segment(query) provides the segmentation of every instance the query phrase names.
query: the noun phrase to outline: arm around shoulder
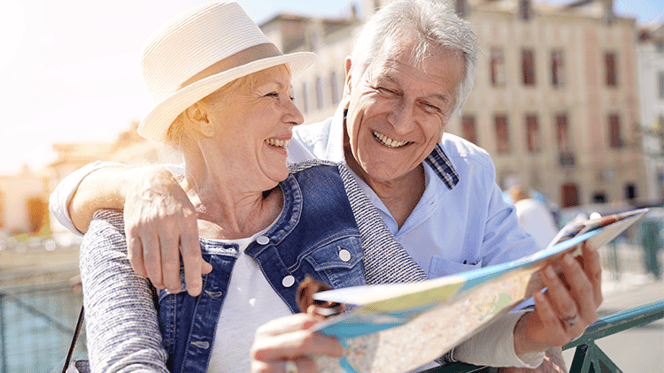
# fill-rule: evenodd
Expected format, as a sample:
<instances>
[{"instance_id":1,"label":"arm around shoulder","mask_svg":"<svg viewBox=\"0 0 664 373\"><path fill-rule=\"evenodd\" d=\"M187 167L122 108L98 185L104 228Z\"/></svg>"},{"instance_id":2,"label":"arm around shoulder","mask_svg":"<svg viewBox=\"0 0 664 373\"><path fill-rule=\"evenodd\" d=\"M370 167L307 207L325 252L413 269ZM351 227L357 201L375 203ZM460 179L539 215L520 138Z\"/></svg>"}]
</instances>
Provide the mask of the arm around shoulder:
<instances>
[{"instance_id":1,"label":"arm around shoulder","mask_svg":"<svg viewBox=\"0 0 664 373\"><path fill-rule=\"evenodd\" d=\"M49 205L50 210L59 223L72 232L78 234L85 233L77 229L72 220L69 213L69 205L81 182L84 179L92 172L101 168L114 167L124 167L124 165L118 163L97 161L88 164L78 169L67 176L59 182L56 188L50 196Z\"/></svg>"},{"instance_id":2,"label":"arm around shoulder","mask_svg":"<svg viewBox=\"0 0 664 373\"><path fill-rule=\"evenodd\" d=\"M149 193L154 184L163 183L177 184L168 170L160 165L133 167L110 165L107 167L102 167L94 170L80 179L78 184L71 195L67 208L68 215L76 229L80 232L86 232L95 211L105 208L118 209L123 209L126 200L131 196L137 193Z\"/></svg>"}]
</instances>

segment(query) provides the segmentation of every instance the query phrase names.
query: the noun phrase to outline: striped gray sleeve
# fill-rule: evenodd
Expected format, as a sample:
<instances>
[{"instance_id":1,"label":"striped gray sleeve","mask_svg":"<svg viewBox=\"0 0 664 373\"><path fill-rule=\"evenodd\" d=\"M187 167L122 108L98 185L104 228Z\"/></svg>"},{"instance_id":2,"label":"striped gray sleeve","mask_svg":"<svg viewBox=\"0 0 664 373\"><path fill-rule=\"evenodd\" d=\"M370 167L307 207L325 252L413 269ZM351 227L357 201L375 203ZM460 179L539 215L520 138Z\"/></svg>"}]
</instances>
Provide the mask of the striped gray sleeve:
<instances>
[{"instance_id":1,"label":"striped gray sleeve","mask_svg":"<svg viewBox=\"0 0 664 373\"><path fill-rule=\"evenodd\" d=\"M127 246L124 234L124 225L121 211L101 210L96 213L88 231L83 240L80 252L80 268L83 287L88 354L93 372L168 372L166 365L167 354L162 345L157 315L148 281L134 273L127 258Z\"/></svg>"},{"instance_id":2,"label":"striped gray sleeve","mask_svg":"<svg viewBox=\"0 0 664 373\"><path fill-rule=\"evenodd\" d=\"M375 207L357 184L351 172L345 164L338 164L339 170L360 232L364 254L364 265L368 284L395 283L422 281L428 279L427 275L405 250L396 240L387 227Z\"/></svg>"}]
</instances>

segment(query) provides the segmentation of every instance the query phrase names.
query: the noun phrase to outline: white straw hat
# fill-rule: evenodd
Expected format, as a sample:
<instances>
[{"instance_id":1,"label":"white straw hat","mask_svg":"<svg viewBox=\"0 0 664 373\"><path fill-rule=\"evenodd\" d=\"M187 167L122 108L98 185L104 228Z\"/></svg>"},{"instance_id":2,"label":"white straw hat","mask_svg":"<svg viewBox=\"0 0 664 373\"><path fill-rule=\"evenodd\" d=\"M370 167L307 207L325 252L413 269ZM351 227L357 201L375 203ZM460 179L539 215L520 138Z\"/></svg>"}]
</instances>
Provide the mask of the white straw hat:
<instances>
[{"instance_id":1,"label":"white straw hat","mask_svg":"<svg viewBox=\"0 0 664 373\"><path fill-rule=\"evenodd\" d=\"M250 19L239 5L233 1L222 1L205 4L192 9L171 20L150 38L143 50L140 63L143 79L155 106L152 110L141 122L138 128L138 133L145 138L164 141L169 127L179 114L190 106L233 80L267 68L284 64L288 65L293 76L309 67L315 60L314 53L304 52L283 55L274 44L270 42L257 25Z\"/></svg>"}]
</instances>

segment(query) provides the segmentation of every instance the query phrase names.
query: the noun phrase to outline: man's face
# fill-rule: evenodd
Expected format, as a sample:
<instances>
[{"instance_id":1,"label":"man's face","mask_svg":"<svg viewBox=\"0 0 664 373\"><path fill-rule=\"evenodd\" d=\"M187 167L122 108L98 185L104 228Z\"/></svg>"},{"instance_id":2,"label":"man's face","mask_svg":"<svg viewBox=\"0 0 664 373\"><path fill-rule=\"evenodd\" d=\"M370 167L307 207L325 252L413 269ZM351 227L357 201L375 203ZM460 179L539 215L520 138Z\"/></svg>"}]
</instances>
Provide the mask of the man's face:
<instances>
[{"instance_id":1,"label":"man's face","mask_svg":"<svg viewBox=\"0 0 664 373\"><path fill-rule=\"evenodd\" d=\"M361 168L360 173L365 180L386 183L405 177L422 163L441 139L446 124L450 118L455 104L455 94L463 75L464 64L461 54L444 50L429 57L418 67L411 62L412 45L404 44L392 55L377 58L366 70L357 87L351 87L346 125L352 154ZM346 84L350 85L353 77L348 77Z\"/></svg>"}]
</instances>

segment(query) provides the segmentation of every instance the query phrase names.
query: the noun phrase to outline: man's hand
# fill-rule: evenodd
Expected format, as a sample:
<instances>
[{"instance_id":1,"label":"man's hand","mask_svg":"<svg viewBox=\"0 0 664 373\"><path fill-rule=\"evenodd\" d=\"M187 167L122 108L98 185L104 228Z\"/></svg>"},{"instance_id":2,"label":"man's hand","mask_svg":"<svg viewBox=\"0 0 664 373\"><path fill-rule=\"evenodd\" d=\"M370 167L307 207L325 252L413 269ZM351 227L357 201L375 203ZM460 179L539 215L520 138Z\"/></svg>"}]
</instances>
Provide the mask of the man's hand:
<instances>
[{"instance_id":1,"label":"man's hand","mask_svg":"<svg viewBox=\"0 0 664 373\"><path fill-rule=\"evenodd\" d=\"M324 317L309 312L290 315L270 321L257 329L251 351L251 373L280 373L284 372L288 361L296 364L298 373L317 372L316 367L311 355L316 354L326 355L340 358L344 352L344 348L336 338L311 331L311 327L324 320Z\"/></svg>"},{"instance_id":2,"label":"man's hand","mask_svg":"<svg viewBox=\"0 0 664 373\"><path fill-rule=\"evenodd\" d=\"M132 267L137 274L147 277L157 289L168 289L172 294L181 292L180 269L180 253L184 266L185 281L188 293L193 296L200 294L202 287L202 275L209 273L212 269L211 265L203 260L199 243L196 211L185 192L171 173L162 167L146 167L127 170L126 180L130 180L123 189L125 199L124 210L125 230L128 246L128 254Z\"/></svg>"},{"instance_id":3,"label":"man's hand","mask_svg":"<svg viewBox=\"0 0 664 373\"><path fill-rule=\"evenodd\" d=\"M547 289L545 293L537 292L533 295L535 302L535 311L524 315L516 324L514 332L515 352L519 355L527 352L544 351L553 347L561 347L584 333L586 328L597 319L597 309L603 300L601 289L601 269L599 257L596 249L585 242L582 247L582 255L575 260L571 255L566 254L554 264L548 266L542 270L542 280ZM553 265L560 267L562 273L557 276Z\"/></svg>"}]
</instances>

